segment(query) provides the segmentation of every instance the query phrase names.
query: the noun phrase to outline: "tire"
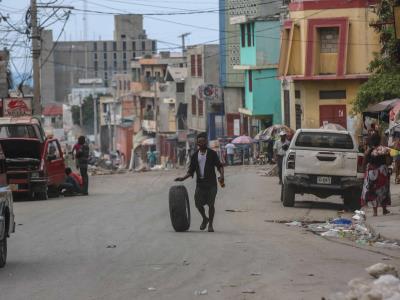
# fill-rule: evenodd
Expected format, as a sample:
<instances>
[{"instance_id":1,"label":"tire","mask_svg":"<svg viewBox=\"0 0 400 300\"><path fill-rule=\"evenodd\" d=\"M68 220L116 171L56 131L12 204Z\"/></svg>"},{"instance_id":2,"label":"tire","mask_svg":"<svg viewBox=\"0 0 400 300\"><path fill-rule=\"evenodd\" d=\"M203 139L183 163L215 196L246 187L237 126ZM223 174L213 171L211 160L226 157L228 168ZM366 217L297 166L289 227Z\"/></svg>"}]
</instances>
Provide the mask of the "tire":
<instances>
[{"instance_id":1,"label":"tire","mask_svg":"<svg viewBox=\"0 0 400 300\"><path fill-rule=\"evenodd\" d=\"M0 268L2 268L6 265L7 255L7 234L8 233L4 232L4 236L2 240L0 242Z\"/></svg>"},{"instance_id":2,"label":"tire","mask_svg":"<svg viewBox=\"0 0 400 300\"><path fill-rule=\"evenodd\" d=\"M352 189L347 191L346 191L344 195L343 194L344 202L344 206L354 211L355 210L359 210L361 207L361 203L360 199L361 197L361 193L360 189Z\"/></svg>"},{"instance_id":3,"label":"tire","mask_svg":"<svg viewBox=\"0 0 400 300\"><path fill-rule=\"evenodd\" d=\"M173 227L176 232L183 232L188 230L190 226L191 217L190 212L190 206L188 193L184 185L174 186L170 188L169 195L169 207L171 222Z\"/></svg>"},{"instance_id":4,"label":"tire","mask_svg":"<svg viewBox=\"0 0 400 300\"><path fill-rule=\"evenodd\" d=\"M284 207L294 207L295 203L295 193L293 187L287 184L282 184L281 195L281 200L283 204Z\"/></svg>"}]
</instances>

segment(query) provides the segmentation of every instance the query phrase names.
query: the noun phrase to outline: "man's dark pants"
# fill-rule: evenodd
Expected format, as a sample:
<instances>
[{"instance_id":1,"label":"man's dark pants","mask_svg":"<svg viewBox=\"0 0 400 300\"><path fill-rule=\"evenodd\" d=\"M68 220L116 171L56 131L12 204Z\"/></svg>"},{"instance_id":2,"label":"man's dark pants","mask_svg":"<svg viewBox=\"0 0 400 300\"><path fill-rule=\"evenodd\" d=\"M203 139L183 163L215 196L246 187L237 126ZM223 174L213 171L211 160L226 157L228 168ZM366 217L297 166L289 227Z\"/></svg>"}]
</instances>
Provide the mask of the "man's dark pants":
<instances>
[{"instance_id":1,"label":"man's dark pants","mask_svg":"<svg viewBox=\"0 0 400 300\"><path fill-rule=\"evenodd\" d=\"M214 218L215 210L214 206L217 193L217 185L208 184L204 183L197 183L195 194L195 204L201 215L202 215L203 219L205 218L205 213L204 206L209 206L209 217L211 226Z\"/></svg>"},{"instance_id":2,"label":"man's dark pants","mask_svg":"<svg viewBox=\"0 0 400 300\"><path fill-rule=\"evenodd\" d=\"M234 154L229 154L227 155L228 159L228 163L231 167L234 163Z\"/></svg>"},{"instance_id":3,"label":"man's dark pants","mask_svg":"<svg viewBox=\"0 0 400 300\"><path fill-rule=\"evenodd\" d=\"M284 156L278 155L277 156L277 161L279 173L279 182L282 182L282 174L283 160Z\"/></svg>"},{"instance_id":4,"label":"man's dark pants","mask_svg":"<svg viewBox=\"0 0 400 300\"><path fill-rule=\"evenodd\" d=\"M86 166L80 166L80 172L82 179L83 183L82 192L84 194L88 194L88 187L89 183L88 172L88 167Z\"/></svg>"}]
</instances>

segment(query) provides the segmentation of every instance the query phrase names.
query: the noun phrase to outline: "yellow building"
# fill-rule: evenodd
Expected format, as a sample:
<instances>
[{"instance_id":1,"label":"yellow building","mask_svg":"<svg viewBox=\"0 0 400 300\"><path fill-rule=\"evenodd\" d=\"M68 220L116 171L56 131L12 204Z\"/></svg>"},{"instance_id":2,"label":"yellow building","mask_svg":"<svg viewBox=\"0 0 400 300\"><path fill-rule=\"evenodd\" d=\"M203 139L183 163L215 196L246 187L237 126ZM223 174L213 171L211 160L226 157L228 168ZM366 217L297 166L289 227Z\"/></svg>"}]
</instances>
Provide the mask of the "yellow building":
<instances>
[{"instance_id":1,"label":"yellow building","mask_svg":"<svg viewBox=\"0 0 400 300\"><path fill-rule=\"evenodd\" d=\"M379 36L370 25L377 17L374 11L374 5L377 1L365 0L336 0L302 1L296 0L289 4L289 19L285 21L282 34L281 53L279 65L279 74L282 80L282 107L284 123L293 128L317 128L326 123L338 123L355 133L355 120L351 117L352 103L361 84L369 78L368 66L373 57L374 53L380 51Z\"/></svg>"}]
</instances>

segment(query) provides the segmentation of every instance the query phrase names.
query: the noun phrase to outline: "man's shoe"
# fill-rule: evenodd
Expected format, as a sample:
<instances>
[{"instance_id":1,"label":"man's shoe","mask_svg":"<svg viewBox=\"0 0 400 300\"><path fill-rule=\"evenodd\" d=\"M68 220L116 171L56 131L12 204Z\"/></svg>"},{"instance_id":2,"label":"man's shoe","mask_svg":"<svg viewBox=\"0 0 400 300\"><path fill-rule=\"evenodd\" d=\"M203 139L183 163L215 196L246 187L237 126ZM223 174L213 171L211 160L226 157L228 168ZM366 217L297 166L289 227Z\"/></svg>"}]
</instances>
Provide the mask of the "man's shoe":
<instances>
[{"instance_id":1,"label":"man's shoe","mask_svg":"<svg viewBox=\"0 0 400 300\"><path fill-rule=\"evenodd\" d=\"M213 226L211 225L209 225L208 230L208 232L214 232Z\"/></svg>"},{"instance_id":2,"label":"man's shoe","mask_svg":"<svg viewBox=\"0 0 400 300\"><path fill-rule=\"evenodd\" d=\"M205 230L209 221L209 219L207 218L205 219L203 219L203 221L200 227L200 230L203 230L201 231Z\"/></svg>"}]
</instances>

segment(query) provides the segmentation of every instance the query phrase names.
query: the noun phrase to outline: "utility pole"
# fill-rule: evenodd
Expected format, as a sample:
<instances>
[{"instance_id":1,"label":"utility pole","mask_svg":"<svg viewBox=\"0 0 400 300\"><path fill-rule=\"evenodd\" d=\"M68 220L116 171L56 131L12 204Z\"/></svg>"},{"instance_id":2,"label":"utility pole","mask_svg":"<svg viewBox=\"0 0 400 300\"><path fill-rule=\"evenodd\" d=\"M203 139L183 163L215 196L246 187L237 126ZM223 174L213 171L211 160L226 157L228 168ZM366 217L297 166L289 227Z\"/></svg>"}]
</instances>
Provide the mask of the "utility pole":
<instances>
[{"instance_id":1,"label":"utility pole","mask_svg":"<svg viewBox=\"0 0 400 300\"><path fill-rule=\"evenodd\" d=\"M186 37L192 34L189 32L185 33L184 33L178 36L178 37L182 39L182 55L184 54L186 50L185 41Z\"/></svg>"},{"instance_id":2,"label":"utility pole","mask_svg":"<svg viewBox=\"0 0 400 300\"><path fill-rule=\"evenodd\" d=\"M32 32L31 36L32 40L32 46L33 68L34 94L33 103L33 115L41 115L41 101L40 88L41 90L40 83L40 65L39 61L40 57L40 32L38 27L37 12L37 5L36 0L31 0L31 20Z\"/></svg>"},{"instance_id":3,"label":"utility pole","mask_svg":"<svg viewBox=\"0 0 400 300\"><path fill-rule=\"evenodd\" d=\"M95 143L96 147L98 143L97 130L97 125L98 127L97 120L97 96L93 95L93 102L94 118L94 133Z\"/></svg>"}]
</instances>

